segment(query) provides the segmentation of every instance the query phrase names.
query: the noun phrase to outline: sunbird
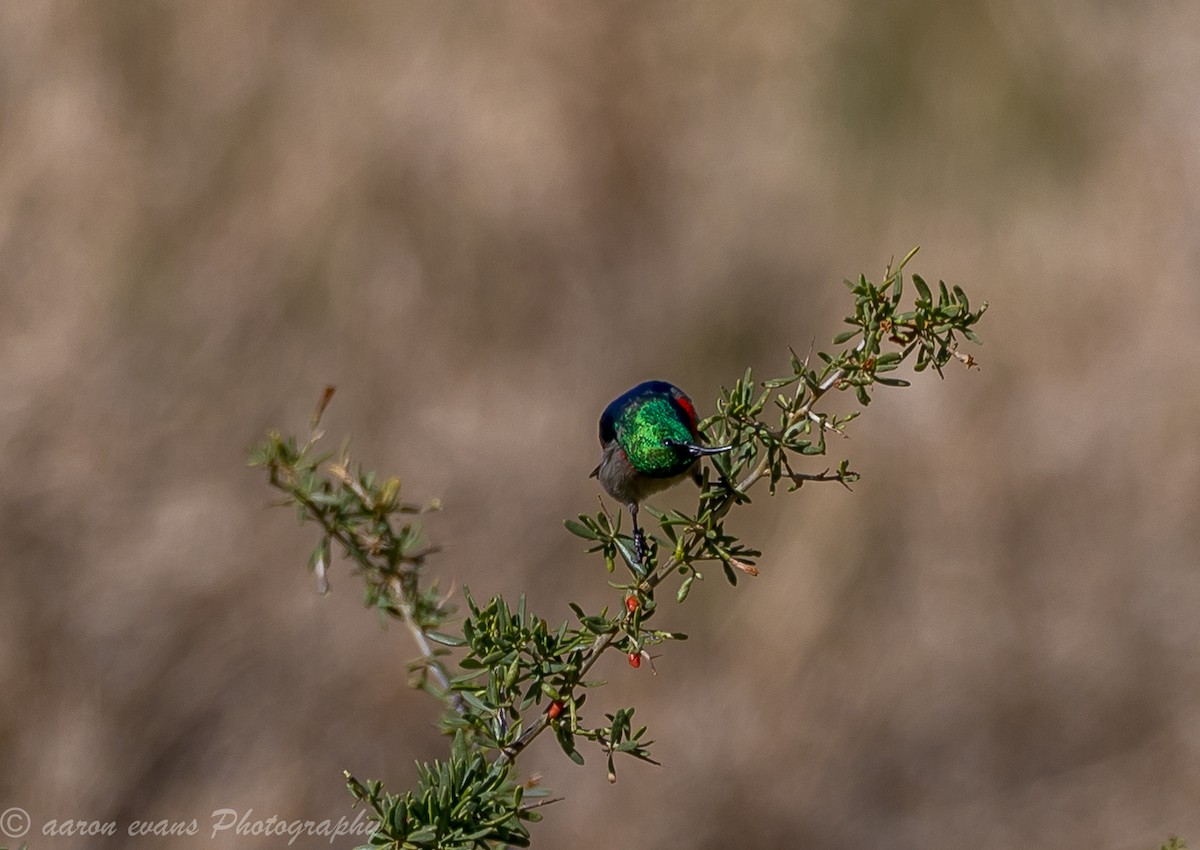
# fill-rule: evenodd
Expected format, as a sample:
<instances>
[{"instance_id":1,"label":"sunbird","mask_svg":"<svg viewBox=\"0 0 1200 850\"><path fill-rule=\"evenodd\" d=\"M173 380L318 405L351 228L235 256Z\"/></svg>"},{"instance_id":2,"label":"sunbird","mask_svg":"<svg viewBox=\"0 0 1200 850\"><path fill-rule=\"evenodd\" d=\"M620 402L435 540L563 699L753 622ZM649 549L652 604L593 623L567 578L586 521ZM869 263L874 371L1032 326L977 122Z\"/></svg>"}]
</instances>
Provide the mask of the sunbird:
<instances>
[{"instance_id":1,"label":"sunbird","mask_svg":"<svg viewBox=\"0 0 1200 850\"><path fill-rule=\"evenodd\" d=\"M647 547L644 535L638 525L638 504L649 496L665 489L690 476L698 485L701 481L699 469L701 457L729 451L733 446L706 447L698 427L699 419L693 402L682 390L667 381L654 380L641 383L619 396L606 407L599 421L599 437L602 448L601 462L590 475L597 478L606 492L628 508L632 519L635 556L640 565L644 561Z\"/></svg>"}]
</instances>

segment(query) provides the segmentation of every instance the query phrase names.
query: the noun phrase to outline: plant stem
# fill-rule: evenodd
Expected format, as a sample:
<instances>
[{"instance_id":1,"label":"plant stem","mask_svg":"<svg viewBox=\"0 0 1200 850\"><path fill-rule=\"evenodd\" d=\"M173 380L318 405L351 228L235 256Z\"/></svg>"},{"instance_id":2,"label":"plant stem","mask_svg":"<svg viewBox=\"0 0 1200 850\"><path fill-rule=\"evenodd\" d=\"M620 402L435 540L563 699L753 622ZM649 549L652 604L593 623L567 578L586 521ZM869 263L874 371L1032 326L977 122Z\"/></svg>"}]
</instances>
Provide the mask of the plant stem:
<instances>
[{"instance_id":1,"label":"plant stem","mask_svg":"<svg viewBox=\"0 0 1200 850\"><path fill-rule=\"evenodd\" d=\"M414 601L406 590L399 576L391 578L391 586L402 621L413 636L425 668L430 671L445 694L444 698L457 712L462 713L464 709L461 697L451 692L449 680L430 644L426 633L416 619L414 613ZM338 541L359 565L369 569L371 565L367 552L370 547L335 524L326 510L293 484L294 474L288 474L289 482L283 483L272 469L271 482L290 494L318 523L328 538ZM356 495L368 510L372 509L371 498L340 468L333 471ZM431 547L408 557L417 560L435 550Z\"/></svg>"}]
</instances>

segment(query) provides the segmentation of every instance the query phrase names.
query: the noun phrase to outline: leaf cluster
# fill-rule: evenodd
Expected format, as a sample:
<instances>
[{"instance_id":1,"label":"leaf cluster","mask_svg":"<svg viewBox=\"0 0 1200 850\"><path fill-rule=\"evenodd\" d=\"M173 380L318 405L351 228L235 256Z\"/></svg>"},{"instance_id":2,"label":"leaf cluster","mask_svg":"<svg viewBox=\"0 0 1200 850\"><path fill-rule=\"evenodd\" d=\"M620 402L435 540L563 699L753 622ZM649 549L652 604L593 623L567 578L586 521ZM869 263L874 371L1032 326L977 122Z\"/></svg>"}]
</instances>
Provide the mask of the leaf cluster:
<instances>
[{"instance_id":1,"label":"leaf cluster","mask_svg":"<svg viewBox=\"0 0 1200 850\"><path fill-rule=\"evenodd\" d=\"M467 850L494 845L528 847L530 840L526 823L540 821L541 815L525 802L526 797L546 796L540 789L527 790L525 786L512 781L510 764L501 762L489 762L479 750L470 746L464 734L457 732L454 736L449 760L418 765L418 781L415 789L402 795L388 795L379 781L362 783L347 771L345 775L351 794L370 808L377 826L367 847Z\"/></svg>"},{"instance_id":2,"label":"leaf cluster","mask_svg":"<svg viewBox=\"0 0 1200 850\"><path fill-rule=\"evenodd\" d=\"M313 418L308 439L300 444L294 436L273 432L251 450L250 465L266 468L270 485L285 494L279 505L294 507L301 523L315 523L322 531L309 559L309 567L316 572L321 593L329 591L327 573L335 542L364 584L364 603L387 617L403 622L414 632L423 655L412 667L417 683L444 697L447 675L438 653L428 648L426 635L452 618L457 611L435 582L426 585L421 582L428 558L440 550L427 543L415 516L439 509L437 500L420 505L400 500L400 480L394 477L383 479L351 462L346 444L335 454L317 452L316 443L324 435L319 429L320 416L334 391L329 387ZM440 690L428 681L430 673L442 685Z\"/></svg>"}]
</instances>

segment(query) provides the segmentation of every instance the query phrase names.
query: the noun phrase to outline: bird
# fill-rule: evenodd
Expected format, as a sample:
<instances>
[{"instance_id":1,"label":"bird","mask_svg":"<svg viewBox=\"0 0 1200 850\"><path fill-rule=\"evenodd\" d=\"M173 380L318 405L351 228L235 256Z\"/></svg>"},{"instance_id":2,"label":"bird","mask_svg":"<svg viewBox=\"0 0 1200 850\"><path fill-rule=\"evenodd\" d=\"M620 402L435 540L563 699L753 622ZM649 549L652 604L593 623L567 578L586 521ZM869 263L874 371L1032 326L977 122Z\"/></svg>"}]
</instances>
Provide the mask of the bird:
<instances>
[{"instance_id":1,"label":"bird","mask_svg":"<svg viewBox=\"0 0 1200 850\"><path fill-rule=\"evenodd\" d=\"M690 476L699 484L701 480L699 471L700 457L728 452L733 446L706 446L699 430L699 420L694 403L682 390L667 381L650 379L633 387L608 404L599 421L599 437L603 453L600 462L592 474L609 495L628 508L632 519L635 557L640 566L644 561L647 547L644 535L638 525L638 505L649 496L666 489Z\"/></svg>"}]
</instances>

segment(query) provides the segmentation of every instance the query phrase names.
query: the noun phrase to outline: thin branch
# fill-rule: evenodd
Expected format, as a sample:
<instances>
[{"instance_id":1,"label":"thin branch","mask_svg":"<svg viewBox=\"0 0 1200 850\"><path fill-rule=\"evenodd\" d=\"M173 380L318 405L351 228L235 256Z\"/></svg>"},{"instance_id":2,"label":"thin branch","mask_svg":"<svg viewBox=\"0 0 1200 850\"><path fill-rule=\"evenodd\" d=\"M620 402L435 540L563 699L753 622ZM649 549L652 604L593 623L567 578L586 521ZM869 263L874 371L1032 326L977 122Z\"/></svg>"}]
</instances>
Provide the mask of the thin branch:
<instances>
[{"instance_id":1,"label":"thin branch","mask_svg":"<svg viewBox=\"0 0 1200 850\"><path fill-rule=\"evenodd\" d=\"M564 801L565 797L557 797L553 798L549 798L527 805L522 805L521 809L526 811L536 809L545 806Z\"/></svg>"},{"instance_id":2,"label":"thin branch","mask_svg":"<svg viewBox=\"0 0 1200 850\"><path fill-rule=\"evenodd\" d=\"M392 578L392 589L400 601L399 608L402 620L409 630L417 646L424 668L432 674L445 694L445 698L458 713L462 714L465 710L464 700L461 695L451 690L449 679L444 668L430 644L426 632L416 620L412 603L398 578Z\"/></svg>"},{"instance_id":3,"label":"thin branch","mask_svg":"<svg viewBox=\"0 0 1200 850\"><path fill-rule=\"evenodd\" d=\"M425 631L415 617L415 601L406 590L399 576L393 575L390 580L391 588L399 603L398 608L402 621L413 636L425 669L430 671L444 692L446 701L461 714L465 709L461 695L452 692L447 674L432 648ZM348 533L333 522L327 510L290 483L283 483L273 474L271 483L286 489L291 495L318 523L328 537L341 543L353 560L366 570L374 569L368 555L378 548L378 541L368 541ZM375 509L368 493L355 482L343 463L331 465L330 472L358 497L368 512ZM404 556L404 560L415 565L438 548L434 546L427 546L417 552ZM327 590L329 582L322 571L318 576L319 586ZM389 534L393 534L388 523Z\"/></svg>"},{"instance_id":4,"label":"thin branch","mask_svg":"<svg viewBox=\"0 0 1200 850\"><path fill-rule=\"evenodd\" d=\"M820 473L804 473L796 472L791 466L789 456L785 453L782 458L782 464L785 471L784 477L790 479L797 489L807 481L827 482L834 481L842 484L847 490L851 489L847 480L849 478L857 479L857 475L848 471L844 472L840 469L832 474L828 467Z\"/></svg>"}]
</instances>

